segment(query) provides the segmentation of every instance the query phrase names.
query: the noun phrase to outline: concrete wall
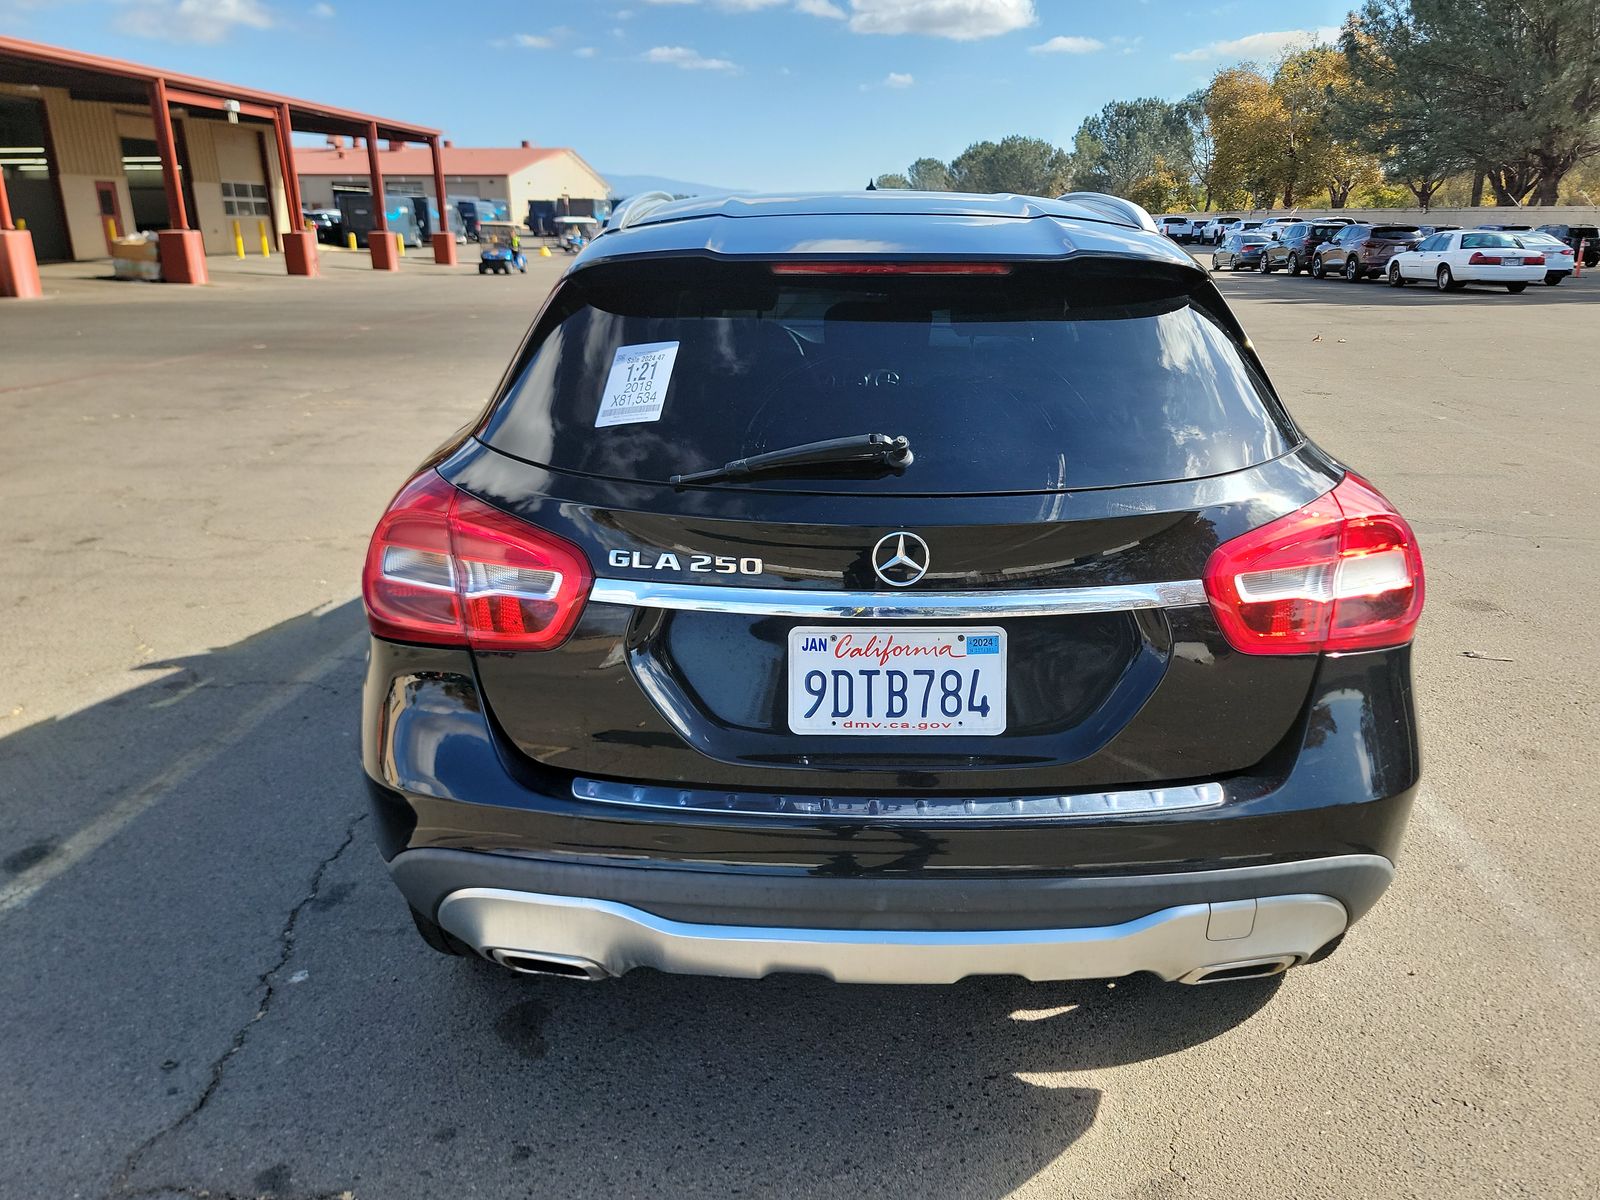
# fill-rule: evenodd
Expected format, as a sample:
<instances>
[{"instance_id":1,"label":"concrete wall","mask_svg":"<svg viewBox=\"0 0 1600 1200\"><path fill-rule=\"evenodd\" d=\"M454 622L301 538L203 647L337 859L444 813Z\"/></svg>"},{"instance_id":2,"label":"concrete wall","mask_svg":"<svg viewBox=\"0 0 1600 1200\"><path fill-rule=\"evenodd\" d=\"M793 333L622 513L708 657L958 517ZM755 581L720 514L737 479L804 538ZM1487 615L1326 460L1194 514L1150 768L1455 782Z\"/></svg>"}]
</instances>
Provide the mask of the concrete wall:
<instances>
[{"instance_id":1,"label":"concrete wall","mask_svg":"<svg viewBox=\"0 0 1600 1200\"><path fill-rule=\"evenodd\" d=\"M1425 212L1419 209L1348 209L1335 210L1310 208L1290 210L1220 210L1221 214L1257 219L1288 215L1309 219L1324 217L1340 217L1363 223L1451 224L1469 228L1488 223L1509 223L1536 226L1555 223L1570 224L1600 224L1600 206L1528 206L1524 207L1434 208Z\"/></svg>"}]
</instances>

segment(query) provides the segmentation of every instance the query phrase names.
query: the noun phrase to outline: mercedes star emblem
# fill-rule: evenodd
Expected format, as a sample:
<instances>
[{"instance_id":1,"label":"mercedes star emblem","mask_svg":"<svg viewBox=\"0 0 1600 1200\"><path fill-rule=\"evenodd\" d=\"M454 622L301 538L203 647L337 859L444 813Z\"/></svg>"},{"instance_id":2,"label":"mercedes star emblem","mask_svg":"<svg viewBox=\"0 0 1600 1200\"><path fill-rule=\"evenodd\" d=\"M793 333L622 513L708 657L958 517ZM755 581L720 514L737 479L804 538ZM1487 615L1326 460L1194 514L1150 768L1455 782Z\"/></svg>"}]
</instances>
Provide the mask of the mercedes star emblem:
<instances>
[{"instance_id":1,"label":"mercedes star emblem","mask_svg":"<svg viewBox=\"0 0 1600 1200\"><path fill-rule=\"evenodd\" d=\"M873 548L871 559L874 571L881 581L893 587L907 587L919 581L927 571L930 559L929 547L919 535L904 531L897 531L885 535Z\"/></svg>"}]
</instances>

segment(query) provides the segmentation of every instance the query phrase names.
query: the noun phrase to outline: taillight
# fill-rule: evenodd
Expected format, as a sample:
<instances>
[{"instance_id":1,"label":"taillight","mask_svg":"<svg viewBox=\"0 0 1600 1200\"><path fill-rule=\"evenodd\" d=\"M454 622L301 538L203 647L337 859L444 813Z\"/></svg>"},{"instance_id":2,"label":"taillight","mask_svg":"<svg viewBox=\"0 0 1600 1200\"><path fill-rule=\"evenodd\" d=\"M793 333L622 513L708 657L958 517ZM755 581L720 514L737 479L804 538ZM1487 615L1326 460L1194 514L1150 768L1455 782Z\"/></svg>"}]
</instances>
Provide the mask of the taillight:
<instances>
[{"instance_id":1,"label":"taillight","mask_svg":"<svg viewBox=\"0 0 1600 1200\"><path fill-rule=\"evenodd\" d=\"M1355 474L1348 474L1338 486L1305 507L1223 544L1210 555L1203 582L1214 614L1228 642L1240 652L1255 654L1300 654L1394 647L1410 641L1424 604L1424 578L1420 553L1411 527L1378 491Z\"/></svg>"},{"instance_id":2,"label":"taillight","mask_svg":"<svg viewBox=\"0 0 1600 1200\"><path fill-rule=\"evenodd\" d=\"M1543 254L1530 255L1523 260L1523 265L1528 266L1545 265L1546 260Z\"/></svg>"},{"instance_id":3,"label":"taillight","mask_svg":"<svg viewBox=\"0 0 1600 1200\"><path fill-rule=\"evenodd\" d=\"M981 275L1008 275L1011 269L1009 264L1000 262L943 262L921 261L895 262L867 261L801 261L774 263L771 268L773 275L861 275L876 276L899 275L930 276Z\"/></svg>"},{"instance_id":4,"label":"taillight","mask_svg":"<svg viewBox=\"0 0 1600 1200\"><path fill-rule=\"evenodd\" d=\"M1477 250L1468 260L1469 265L1501 265L1503 260L1499 255L1489 255Z\"/></svg>"},{"instance_id":5,"label":"taillight","mask_svg":"<svg viewBox=\"0 0 1600 1200\"><path fill-rule=\"evenodd\" d=\"M563 642L578 619L592 583L592 573L583 552L564 540L510 516L453 487L431 469L411 481L396 495L373 534L363 572L363 594L372 631L382 637L429 644L503 650L547 650Z\"/></svg>"}]
</instances>

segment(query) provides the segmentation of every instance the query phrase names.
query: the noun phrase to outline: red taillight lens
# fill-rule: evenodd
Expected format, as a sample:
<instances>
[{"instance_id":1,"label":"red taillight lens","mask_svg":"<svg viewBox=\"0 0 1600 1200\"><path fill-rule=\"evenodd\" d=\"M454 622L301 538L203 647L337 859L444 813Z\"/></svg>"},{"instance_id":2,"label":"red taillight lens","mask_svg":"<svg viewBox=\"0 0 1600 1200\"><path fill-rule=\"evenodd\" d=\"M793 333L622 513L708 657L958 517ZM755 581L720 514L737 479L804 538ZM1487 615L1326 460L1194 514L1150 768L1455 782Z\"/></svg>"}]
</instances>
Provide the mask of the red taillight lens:
<instances>
[{"instance_id":1,"label":"red taillight lens","mask_svg":"<svg viewBox=\"0 0 1600 1200\"><path fill-rule=\"evenodd\" d=\"M1545 265L1546 260L1542 254L1525 257L1523 265L1530 266L1540 266Z\"/></svg>"},{"instance_id":2,"label":"red taillight lens","mask_svg":"<svg viewBox=\"0 0 1600 1200\"><path fill-rule=\"evenodd\" d=\"M1415 536L1403 517L1369 483L1350 473L1336 488L1303 508L1219 546L1206 565L1204 584L1219 626L1234 649L1251 654L1299 654L1382 648L1404 644L1412 638L1424 601L1423 567Z\"/></svg>"},{"instance_id":3,"label":"red taillight lens","mask_svg":"<svg viewBox=\"0 0 1600 1200\"><path fill-rule=\"evenodd\" d=\"M985 275L1009 275L1010 264L993 262L847 262L795 261L772 264L771 270L774 275L906 275L929 276Z\"/></svg>"},{"instance_id":4,"label":"red taillight lens","mask_svg":"<svg viewBox=\"0 0 1600 1200\"><path fill-rule=\"evenodd\" d=\"M561 644L577 622L593 581L585 555L574 545L470 497L430 470L408 483L396 496L373 533L363 573L363 593L372 631L380 636L421 643L505 650L546 650Z\"/></svg>"},{"instance_id":5,"label":"red taillight lens","mask_svg":"<svg viewBox=\"0 0 1600 1200\"><path fill-rule=\"evenodd\" d=\"M1470 256L1469 260L1469 265L1502 265L1502 258L1497 255L1489 255L1479 251Z\"/></svg>"}]
</instances>

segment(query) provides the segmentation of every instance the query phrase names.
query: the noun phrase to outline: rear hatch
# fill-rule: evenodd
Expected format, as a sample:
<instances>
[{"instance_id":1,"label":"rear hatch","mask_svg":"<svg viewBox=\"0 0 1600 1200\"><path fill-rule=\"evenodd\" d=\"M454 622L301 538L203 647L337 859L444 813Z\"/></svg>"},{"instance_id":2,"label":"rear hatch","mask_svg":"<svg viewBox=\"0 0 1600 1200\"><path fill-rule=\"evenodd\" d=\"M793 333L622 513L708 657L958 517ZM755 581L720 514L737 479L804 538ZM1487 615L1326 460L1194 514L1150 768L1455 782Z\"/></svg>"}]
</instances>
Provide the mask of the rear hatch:
<instances>
[{"instance_id":1,"label":"rear hatch","mask_svg":"<svg viewBox=\"0 0 1600 1200\"><path fill-rule=\"evenodd\" d=\"M556 651L478 653L480 684L495 721L531 767L632 784L770 793L1022 795L1215 778L1257 764L1294 725L1315 671L1315 655L1237 655L1222 639L1197 581L1214 547L1327 491L1337 472L1300 441L1211 285L1198 270L1115 257L903 270L880 264L730 262L691 257L599 263L571 274L546 308L480 429L440 470L459 487L580 547L597 577L575 633ZM804 443L875 433L908 439L910 465L817 466L674 486L673 478Z\"/></svg>"}]
</instances>

